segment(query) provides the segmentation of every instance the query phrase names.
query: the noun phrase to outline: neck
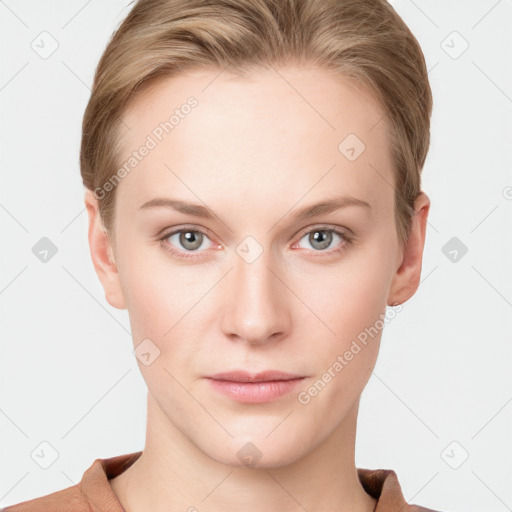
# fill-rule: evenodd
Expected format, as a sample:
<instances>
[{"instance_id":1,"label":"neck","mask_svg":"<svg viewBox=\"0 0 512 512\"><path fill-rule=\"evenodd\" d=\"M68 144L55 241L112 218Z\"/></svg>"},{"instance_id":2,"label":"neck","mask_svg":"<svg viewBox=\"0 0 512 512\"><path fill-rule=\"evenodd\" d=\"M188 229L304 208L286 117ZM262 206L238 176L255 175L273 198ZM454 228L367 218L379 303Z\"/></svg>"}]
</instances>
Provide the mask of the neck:
<instances>
[{"instance_id":1,"label":"neck","mask_svg":"<svg viewBox=\"0 0 512 512\"><path fill-rule=\"evenodd\" d=\"M347 413L342 422L330 435L304 457L286 464L269 467L234 467L215 460L198 448L178 429L171 424L156 402L148 395L148 408L146 444L143 452L137 461L120 475L110 480L110 485L126 512L139 512L152 509L165 512L184 511L195 512L205 510L212 512L251 512L255 510L291 512L306 510L313 512L349 511L354 512L372 512L377 501L365 492L358 478L354 460L355 438L358 408L358 403Z\"/></svg>"}]
</instances>

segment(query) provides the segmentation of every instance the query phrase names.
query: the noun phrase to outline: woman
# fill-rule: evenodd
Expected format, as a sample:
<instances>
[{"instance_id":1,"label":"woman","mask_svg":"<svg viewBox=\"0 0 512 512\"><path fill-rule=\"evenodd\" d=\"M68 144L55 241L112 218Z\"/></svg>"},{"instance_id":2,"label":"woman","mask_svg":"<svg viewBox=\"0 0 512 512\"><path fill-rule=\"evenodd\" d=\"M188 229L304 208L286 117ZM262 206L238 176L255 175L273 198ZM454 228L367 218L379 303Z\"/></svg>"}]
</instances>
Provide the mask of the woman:
<instances>
[{"instance_id":1,"label":"woman","mask_svg":"<svg viewBox=\"0 0 512 512\"><path fill-rule=\"evenodd\" d=\"M406 503L394 471L356 468L354 456L359 400L376 360L388 306L399 307L414 294L419 284L429 202L419 183L428 148L432 97L421 47L398 15L385 0L139 0L111 39L99 63L84 120L80 160L88 213L90 254L110 305L129 312L135 355L148 388L146 444L143 451L94 461L78 485L9 508L5 511L223 511L286 510L376 512L431 510Z\"/></svg>"}]
</instances>

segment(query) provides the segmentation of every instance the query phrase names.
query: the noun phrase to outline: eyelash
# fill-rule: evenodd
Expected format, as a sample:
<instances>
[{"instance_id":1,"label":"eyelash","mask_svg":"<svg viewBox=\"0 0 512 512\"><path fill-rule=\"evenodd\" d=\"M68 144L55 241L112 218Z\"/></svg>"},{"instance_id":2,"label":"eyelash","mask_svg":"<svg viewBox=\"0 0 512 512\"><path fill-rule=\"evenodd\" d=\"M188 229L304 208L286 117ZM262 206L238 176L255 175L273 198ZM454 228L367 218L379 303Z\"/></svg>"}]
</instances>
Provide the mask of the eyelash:
<instances>
[{"instance_id":1,"label":"eyelash","mask_svg":"<svg viewBox=\"0 0 512 512\"><path fill-rule=\"evenodd\" d=\"M339 236L343 240L334 249L326 250L310 250L319 254L313 257L329 256L336 253L340 253L346 250L348 245L354 244L354 237L347 234L332 227L324 226L320 225L301 233L298 239L298 242L293 244L295 246L305 236L316 231L323 231L333 233ZM197 252L187 251L181 251L173 248L170 244L166 243L166 240L173 235L178 233L187 232L201 233L203 235L209 238L208 233L200 229L189 227L183 227L167 233L158 239L165 250L178 258L185 259L194 258L197 256Z\"/></svg>"}]
</instances>

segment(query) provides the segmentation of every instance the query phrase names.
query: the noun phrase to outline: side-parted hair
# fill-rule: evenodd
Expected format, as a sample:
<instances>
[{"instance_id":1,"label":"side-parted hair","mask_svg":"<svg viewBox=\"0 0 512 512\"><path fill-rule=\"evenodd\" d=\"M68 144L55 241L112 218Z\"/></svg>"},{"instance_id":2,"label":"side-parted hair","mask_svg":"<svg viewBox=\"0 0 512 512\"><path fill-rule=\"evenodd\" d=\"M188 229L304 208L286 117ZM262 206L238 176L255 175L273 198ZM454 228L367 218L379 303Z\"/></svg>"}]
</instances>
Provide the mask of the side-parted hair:
<instances>
[{"instance_id":1,"label":"side-parted hair","mask_svg":"<svg viewBox=\"0 0 512 512\"><path fill-rule=\"evenodd\" d=\"M403 248L410 235L415 200L421 190L421 173L430 144L430 120L433 102L424 55L418 42L402 19L386 0L138 0L112 35L96 68L91 95L84 114L80 155L81 174L84 186L95 192L103 224L110 236L114 237L113 229L116 186L109 185L121 165L122 131L122 117L131 101L154 79L169 77L193 68L225 69L239 75L258 66L275 66L297 63L309 64L333 71L364 86L380 103L385 113L383 121L387 127L394 174L395 222L399 242Z\"/></svg>"}]
</instances>

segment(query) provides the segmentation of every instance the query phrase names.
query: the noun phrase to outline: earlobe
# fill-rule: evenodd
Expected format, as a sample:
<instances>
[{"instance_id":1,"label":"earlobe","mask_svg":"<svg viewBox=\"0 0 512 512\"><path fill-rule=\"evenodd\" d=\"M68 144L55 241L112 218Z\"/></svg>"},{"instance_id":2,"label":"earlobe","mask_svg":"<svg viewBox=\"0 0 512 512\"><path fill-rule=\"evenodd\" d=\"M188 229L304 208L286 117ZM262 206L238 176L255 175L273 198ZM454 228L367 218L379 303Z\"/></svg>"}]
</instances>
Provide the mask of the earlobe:
<instances>
[{"instance_id":1,"label":"earlobe","mask_svg":"<svg viewBox=\"0 0 512 512\"><path fill-rule=\"evenodd\" d=\"M390 306L401 304L407 301L418 290L421 275L423 252L426 234L426 227L430 204L430 199L422 190L416 199L414 207L415 213L412 219L411 234L403 251L400 252L401 256L401 263L394 274L388 297L387 305Z\"/></svg>"},{"instance_id":2,"label":"earlobe","mask_svg":"<svg viewBox=\"0 0 512 512\"><path fill-rule=\"evenodd\" d=\"M126 309L125 301L121 286L119 275L112 245L108 235L102 223L97 199L91 190L86 189L84 201L87 209L89 221L88 236L90 252L94 267L105 293L105 298L109 304L118 309Z\"/></svg>"}]
</instances>

